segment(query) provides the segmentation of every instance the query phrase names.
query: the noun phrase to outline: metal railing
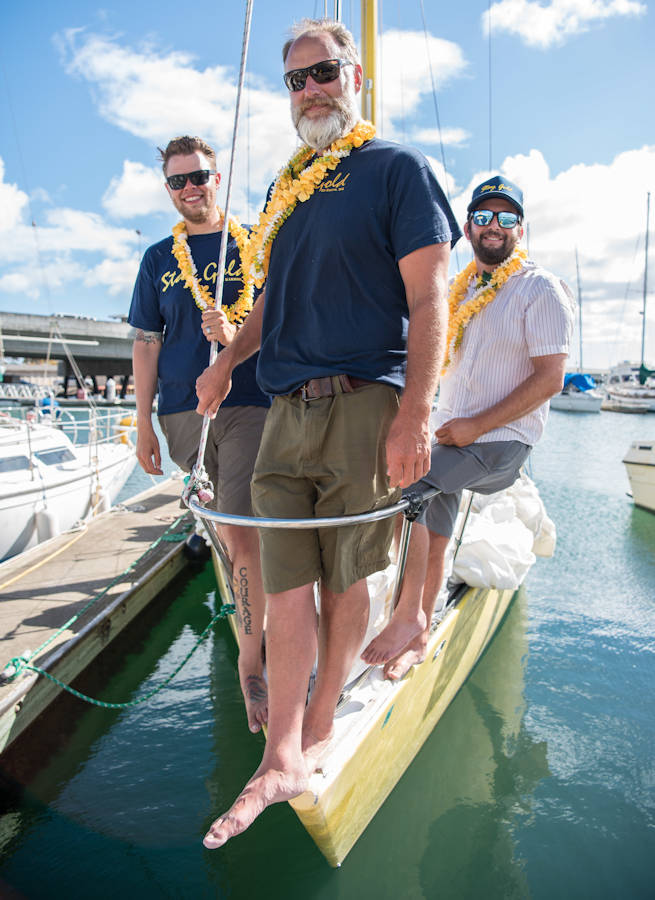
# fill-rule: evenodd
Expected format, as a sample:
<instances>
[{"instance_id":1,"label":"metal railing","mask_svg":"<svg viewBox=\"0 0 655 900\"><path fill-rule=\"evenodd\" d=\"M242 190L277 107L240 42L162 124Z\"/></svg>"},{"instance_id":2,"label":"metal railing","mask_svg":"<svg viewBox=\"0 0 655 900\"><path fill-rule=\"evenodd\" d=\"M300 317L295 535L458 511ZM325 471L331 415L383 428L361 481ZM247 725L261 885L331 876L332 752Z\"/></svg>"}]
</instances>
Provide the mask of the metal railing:
<instances>
[{"instance_id":1,"label":"metal railing","mask_svg":"<svg viewBox=\"0 0 655 900\"><path fill-rule=\"evenodd\" d=\"M345 516L312 518L271 518L233 515L207 509L192 495L187 502L189 509L200 518L216 525L229 525L247 527L289 529L309 529L350 526L382 520L403 512L404 520L399 542L397 569L391 606L391 612L396 607L402 589L412 524L419 515L426 502L439 493L438 489L427 486L422 489L409 492L398 502L389 506L359 514ZM206 529L213 546L216 551L227 574L229 583L232 579L232 568L228 553L215 528Z\"/></svg>"}]
</instances>

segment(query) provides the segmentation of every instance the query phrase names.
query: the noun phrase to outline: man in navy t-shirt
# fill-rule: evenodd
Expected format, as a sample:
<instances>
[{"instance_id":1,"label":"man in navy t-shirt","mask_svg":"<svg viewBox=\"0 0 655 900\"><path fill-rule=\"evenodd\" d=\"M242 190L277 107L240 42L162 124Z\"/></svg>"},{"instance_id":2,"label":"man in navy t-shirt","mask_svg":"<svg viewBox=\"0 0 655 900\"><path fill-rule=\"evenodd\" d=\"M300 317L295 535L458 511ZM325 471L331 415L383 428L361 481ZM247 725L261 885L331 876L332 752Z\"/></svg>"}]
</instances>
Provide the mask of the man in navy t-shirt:
<instances>
[{"instance_id":1,"label":"man in navy t-shirt","mask_svg":"<svg viewBox=\"0 0 655 900\"><path fill-rule=\"evenodd\" d=\"M356 96L362 84L362 70L352 36L340 23L304 20L282 50L293 121L307 148L294 156L273 189L259 228L252 234L256 265L269 266L265 292L238 336L198 380L199 412L215 412L226 395L233 367L259 347L258 383L273 399L253 477L253 506L258 516L289 518L344 516L390 505L401 491L428 472L430 455L429 417L445 342L447 315L445 300L450 247L460 233L427 160L415 150L375 139L371 124L360 121ZM309 530L261 529L262 565L267 604L267 656L269 683L269 732L262 763L230 811L214 823L205 838L205 847L216 848L249 826L268 804L292 798L307 788L308 777L331 736L336 705L349 670L362 645L370 611L366 576L386 566L394 522L389 519L367 525ZM312 583L321 582L320 633L317 637ZM318 646L317 678L306 708L307 686Z\"/></svg>"},{"instance_id":2,"label":"man in navy t-shirt","mask_svg":"<svg viewBox=\"0 0 655 900\"><path fill-rule=\"evenodd\" d=\"M152 426L151 413L154 396L158 392L158 417L172 460L189 472L197 460L202 421L196 413L195 380L209 363L210 343L216 339L222 348L230 343L238 330L230 312L244 283L239 249L232 232L228 241L224 277L223 305L229 310L202 309L214 296L223 223L216 205L216 193L220 178L213 149L200 138L185 136L172 140L161 154L167 190L183 221L178 227L187 235L185 239L169 237L146 249L136 281L128 321L136 330L133 359L137 406L137 456L144 472L162 475L159 442ZM235 368L232 387L218 416L211 423L203 465L216 488L217 509L234 515L251 515L250 480L270 399L256 384L256 355ZM251 731L258 731L267 718L267 702L261 655L264 605L257 535L253 529L225 526L221 529L233 566L237 620L240 637L239 672ZM190 284L188 274L195 269L198 279Z\"/></svg>"}]
</instances>

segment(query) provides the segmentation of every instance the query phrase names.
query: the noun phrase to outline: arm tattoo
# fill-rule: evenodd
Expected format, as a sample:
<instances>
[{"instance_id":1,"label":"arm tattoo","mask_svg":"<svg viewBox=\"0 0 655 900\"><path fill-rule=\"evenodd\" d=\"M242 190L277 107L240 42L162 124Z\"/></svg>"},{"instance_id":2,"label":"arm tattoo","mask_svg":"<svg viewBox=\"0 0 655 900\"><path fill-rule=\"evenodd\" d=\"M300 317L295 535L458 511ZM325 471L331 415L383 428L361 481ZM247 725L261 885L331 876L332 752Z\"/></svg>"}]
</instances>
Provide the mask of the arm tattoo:
<instances>
[{"instance_id":1,"label":"arm tattoo","mask_svg":"<svg viewBox=\"0 0 655 900\"><path fill-rule=\"evenodd\" d=\"M162 332L146 331L137 328L135 336L135 341L140 341L146 343L157 343L162 341Z\"/></svg>"}]
</instances>

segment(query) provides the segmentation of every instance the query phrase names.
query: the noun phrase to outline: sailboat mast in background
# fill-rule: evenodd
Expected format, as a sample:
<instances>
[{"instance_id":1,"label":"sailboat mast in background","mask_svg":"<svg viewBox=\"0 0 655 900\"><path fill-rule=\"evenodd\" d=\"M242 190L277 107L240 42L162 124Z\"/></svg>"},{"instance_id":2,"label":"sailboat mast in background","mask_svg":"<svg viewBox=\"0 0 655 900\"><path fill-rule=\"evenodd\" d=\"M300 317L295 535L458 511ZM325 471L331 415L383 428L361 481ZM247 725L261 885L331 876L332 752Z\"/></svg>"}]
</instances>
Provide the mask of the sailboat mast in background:
<instances>
[{"instance_id":1,"label":"sailboat mast in background","mask_svg":"<svg viewBox=\"0 0 655 900\"><path fill-rule=\"evenodd\" d=\"M363 82L361 94L362 102L362 117L375 125L376 121L377 101L376 54L378 23L378 7L377 0L361 0L361 50L363 73Z\"/></svg>"},{"instance_id":2,"label":"sailboat mast in background","mask_svg":"<svg viewBox=\"0 0 655 900\"><path fill-rule=\"evenodd\" d=\"M575 249L576 272L577 280L578 306L579 330L579 367L578 372L583 373L583 351L582 328L582 301L580 277L578 254L577 246Z\"/></svg>"},{"instance_id":3,"label":"sailboat mast in background","mask_svg":"<svg viewBox=\"0 0 655 900\"><path fill-rule=\"evenodd\" d=\"M649 234L650 200L650 191L647 194L647 213L646 222L645 245L644 279L643 284L642 327L641 356L641 370L645 365L645 345L646 323L647 284L648 282L648 256ZM645 377L642 382L643 372L640 372L640 380L642 384L645 380Z\"/></svg>"}]
</instances>

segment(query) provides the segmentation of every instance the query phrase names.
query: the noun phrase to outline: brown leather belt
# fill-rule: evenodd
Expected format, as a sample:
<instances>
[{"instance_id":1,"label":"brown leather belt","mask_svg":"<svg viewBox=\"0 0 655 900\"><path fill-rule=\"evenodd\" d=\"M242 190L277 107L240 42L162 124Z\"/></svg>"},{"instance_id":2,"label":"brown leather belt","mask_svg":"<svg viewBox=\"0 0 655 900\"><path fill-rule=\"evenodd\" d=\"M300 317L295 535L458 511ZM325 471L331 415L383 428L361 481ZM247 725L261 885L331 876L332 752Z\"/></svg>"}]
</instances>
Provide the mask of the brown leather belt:
<instances>
[{"instance_id":1,"label":"brown leather belt","mask_svg":"<svg viewBox=\"0 0 655 900\"><path fill-rule=\"evenodd\" d=\"M372 381L354 377L346 374L339 374L334 376L327 376L311 379L290 394L293 397L299 397L305 401L334 396L340 393L348 393L365 385L373 383Z\"/></svg>"}]
</instances>

